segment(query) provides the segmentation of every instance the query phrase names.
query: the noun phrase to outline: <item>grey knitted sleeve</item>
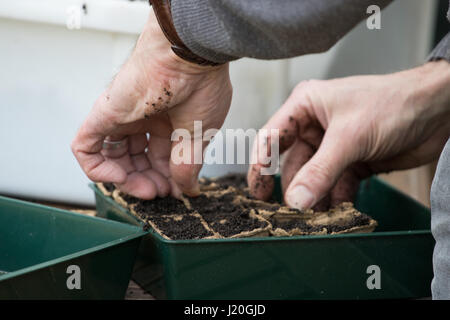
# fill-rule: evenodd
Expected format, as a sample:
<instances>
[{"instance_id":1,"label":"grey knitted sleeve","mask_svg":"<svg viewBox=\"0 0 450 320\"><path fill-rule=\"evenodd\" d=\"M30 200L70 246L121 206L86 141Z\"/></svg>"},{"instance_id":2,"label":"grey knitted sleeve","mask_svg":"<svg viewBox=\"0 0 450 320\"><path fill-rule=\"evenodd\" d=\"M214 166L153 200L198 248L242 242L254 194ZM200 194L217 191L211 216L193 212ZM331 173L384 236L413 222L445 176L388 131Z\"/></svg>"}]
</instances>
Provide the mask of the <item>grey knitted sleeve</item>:
<instances>
[{"instance_id":1,"label":"grey knitted sleeve","mask_svg":"<svg viewBox=\"0 0 450 320\"><path fill-rule=\"evenodd\" d=\"M174 24L178 34L183 41L193 52L202 57L215 62L225 62L244 57L250 57L262 59L278 59L326 51L363 19L369 16L366 11L369 5L377 5L382 9L392 1L390 0L239 0L171 0L171 7Z\"/></svg>"},{"instance_id":2,"label":"grey knitted sleeve","mask_svg":"<svg viewBox=\"0 0 450 320\"><path fill-rule=\"evenodd\" d=\"M447 59L450 63L450 31L440 42L436 47L431 53L429 57L430 60Z\"/></svg>"},{"instance_id":3,"label":"grey knitted sleeve","mask_svg":"<svg viewBox=\"0 0 450 320\"><path fill-rule=\"evenodd\" d=\"M450 139L449 139L440 157L434 178L431 190L431 231L436 242L433 254L433 266L434 276L431 287L433 299L450 299ZM449 32L433 51L430 55L430 60L447 59L450 63L450 34ZM450 7L447 16L450 22Z\"/></svg>"},{"instance_id":4,"label":"grey knitted sleeve","mask_svg":"<svg viewBox=\"0 0 450 320\"><path fill-rule=\"evenodd\" d=\"M437 46L432 52L429 57L429 60L446 59L450 62L450 31L440 42ZM450 0L449 2L449 10L447 14L447 18L450 23Z\"/></svg>"}]
</instances>

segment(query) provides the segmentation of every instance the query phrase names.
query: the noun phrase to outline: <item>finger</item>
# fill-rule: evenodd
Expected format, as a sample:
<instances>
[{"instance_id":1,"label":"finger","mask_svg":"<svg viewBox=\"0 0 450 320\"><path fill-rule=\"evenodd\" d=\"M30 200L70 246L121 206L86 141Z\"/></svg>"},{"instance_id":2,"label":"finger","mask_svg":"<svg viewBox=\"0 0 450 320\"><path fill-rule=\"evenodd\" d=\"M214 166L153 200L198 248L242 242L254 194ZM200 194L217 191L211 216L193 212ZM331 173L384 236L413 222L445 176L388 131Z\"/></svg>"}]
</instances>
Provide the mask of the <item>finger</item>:
<instances>
[{"instance_id":1,"label":"finger","mask_svg":"<svg viewBox=\"0 0 450 320\"><path fill-rule=\"evenodd\" d=\"M155 184L157 189L157 193L159 197L166 197L170 192L170 185L168 179L162 175L162 174L157 171L153 169L148 169L142 172L145 176L151 180Z\"/></svg>"},{"instance_id":2,"label":"finger","mask_svg":"<svg viewBox=\"0 0 450 320\"><path fill-rule=\"evenodd\" d=\"M116 184L117 187L123 192L131 195L138 198L148 200L154 199L158 193L156 184L145 175L142 172L134 171L128 174L126 182L122 184Z\"/></svg>"},{"instance_id":3,"label":"finger","mask_svg":"<svg viewBox=\"0 0 450 320\"><path fill-rule=\"evenodd\" d=\"M128 137L124 136L117 137L111 136L107 136L109 137L106 137L103 143L103 147L101 151L101 154L106 158L119 158L121 157L128 152Z\"/></svg>"},{"instance_id":4,"label":"finger","mask_svg":"<svg viewBox=\"0 0 450 320\"><path fill-rule=\"evenodd\" d=\"M123 192L134 196L143 199L152 199L156 197L157 191L155 183L145 176L141 172L137 171L134 163L132 158L128 153L120 158L112 159L116 165L126 172L127 176L125 182L121 183L115 183L116 187Z\"/></svg>"},{"instance_id":5,"label":"finger","mask_svg":"<svg viewBox=\"0 0 450 320\"><path fill-rule=\"evenodd\" d=\"M293 146L290 148L285 156L282 173L282 189L284 194L293 177L306 162L312 157L314 153L319 147L323 137L323 129L314 124L310 121L305 121L303 118L298 120L301 125L298 129L300 138L296 140Z\"/></svg>"},{"instance_id":6,"label":"finger","mask_svg":"<svg viewBox=\"0 0 450 320\"><path fill-rule=\"evenodd\" d=\"M181 199L181 198L183 194L182 190L180 188L171 176L170 178L169 176L168 180L170 187L170 193L172 197L179 199Z\"/></svg>"},{"instance_id":7,"label":"finger","mask_svg":"<svg viewBox=\"0 0 450 320\"><path fill-rule=\"evenodd\" d=\"M331 191L331 200L330 205L335 206L343 202L353 202L359 186L360 179L356 173L352 168L348 168L348 169L344 171Z\"/></svg>"},{"instance_id":8,"label":"finger","mask_svg":"<svg viewBox=\"0 0 450 320\"><path fill-rule=\"evenodd\" d=\"M251 166L247 178L250 189L250 194L255 198L268 201L272 196L274 181L273 175L277 172L280 159L280 152L279 150L280 146L279 129L269 129L263 128L258 133L253 145L253 150L251 158Z\"/></svg>"},{"instance_id":9,"label":"finger","mask_svg":"<svg viewBox=\"0 0 450 320\"><path fill-rule=\"evenodd\" d=\"M130 136L129 139L129 146L128 151L130 155L143 154L148 145L148 141L147 137L145 133L141 133L139 134L135 134Z\"/></svg>"},{"instance_id":10,"label":"finger","mask_svg":"<svg viewBox=\"0 0 450 320\"><path fill-rule=\"evenodd\" d=\"M182 193L186 194L186 195L194 197L200 195L200 190L198 182L198 176L202 166L201 164L189 164L173 165L171 162L170 166L172 174L171 177L176 184L180 189Z\"/></svg>"},{"instance_id":11,"label":"finger","mask_svg":"<svg viewBox=\"0 0 450 320\"><path fill-rule=\"evenodd\" d=\"M170 168L169 164L170 160L171 147L172 143L169 138L164 138L157 136L152 135L150 139L149 147L147 152L147 156L153 168L159 173L166 178L169 188L169 192L172 196L176 198L181 198L182 192L175 182L171 176Z\"/></svg>"},{"instance_id":12,"label":"finger","mask_svg":"<svg viewBox=\"0 0 450 320\"><path fill-rule=\"evenodd\" d=\"M306 162L310 160L314 153L314 148L308 143L303 142L305 141L298 139L294 144L288 151L285 157L282 168L282 174L281 179L282 191L284 195L288 187L295 175L301 168ZM322 199L313 207L314 211L325 211L329 209L330 203L330 196L327 195Z\"/></svg>"},{"instance_id":13,"label":"finger","mask_svg":"<svg viewBox=\"0 0 450 320\"><path fill-rule=\"evenodd\" d=\"M171 177L170 176L169 164L172 145L172 143L170 140L170 132L167 136L163 136L158 133L151 131L150 136L148 147L147 156L151 164L152 168L158 171L162 174L167 178Z\"/></svg>"},{"instance_id":14,"label":"finger","mask_svg":"<svg viewBox=\"0 0 450 320\"><path fill-rule=\"evenodd\" d=\"M178 198L183 194L171 177L169 165L172 145L172 141L170 140L172 129L170 122L167 115L160 115L158 116L153 116L150 120L150 138L148 146L147 155L153 169L156 170L159 174L165 178L168 184L169 192L173 197ZM166 186L164 182L164 186L160 186L163 190Z\"/></svg>"},{"instance_id":15,"label":"finger","mask_svg":"<svg viewBox=\"0 0 450 320\"><path fill-rule=\"evenodd\" d=\"M202 167L203 159L203 148L207 146L207 143L192 139L185 138L181 141L173 141L170 160L170 169L171 177L183 193L187 194L189 196L197 196L200 192L198 181L198 175Z\"/></svg>"},{"instance_id":16,"label":"finger","mask_svg":"<svg viewBox=\"0 0 450 320\"><path fill-rule=\"evenodd\" d=\"M130 137L130 145L129 152L132 156L131 157L133 164L136 170L140 172L155 184L157 189L157 193L159 197L163 197L167 196L170 191L169 183L167 178L152 167L151 163L145 151L149 144L146 134L140 134Z\"/></svg>"},{"instance_id":17,"label":"finger","mask_svg":"<svg viewBox=\"0 0 450 320\"><path fill-rule=\"evenodd\" d=\"M101 120L96 113L96 111L92 111L79 130L71 145L72 151L84 172L92 181L105 182L122 183L126 180L127 176L126 172L114 161L106 159L101 153L104 139L111 130L111 127L115 124L110 118L110 122ZM101 100L102 96L98 99Z\"/></svg>"},{"instance_id":18,"label":"finger","mask_svg":"<svg viewBox=\"0 0 450 320\"><path fill-rule=\"evenodd\" d=\"M335 130L330 127L325 134L321 144L318 150L314 155L300 170L295 176L288 187L285 196L285 200L288 205L295 208L302 209L310 208L326 195L335 184L342 173L354 160L354 156L352 151L349 147L351 144L349 137L345 137L341 130Z\"/></svg>"},{"instance_id":19,"label":"finger","mask_svg":"<svg viewBox=\"0 0 450 320\"><path fill-rule=\"evenodd\" d=\"M300 118L299 127L300 135L301 139L308 143L310 146L313 154L318 149L323 138L324 132L322 128L319 124L314 121L303 121ZM313 206L312 209L317 212L321 212L328 211L330 207L331 198L331 194L327 194ZM287 186L286 187L284 190L286 190Z\"/></svg>"},{"instance_id":20,"label":"finger","mask_svg":"<svg viewBox=\"0 0 450 320\"><path fill-rule=\"evenodd\" d=\"M247 175L247 179L250 191L250 195L255 198L266 201L270 199L272 195L275 184L274 176L270 175L261 175L262 166L258 164L253 164L250 168Z\"/></svg>"},{"instance_id":21,"label":"finger","mask_svg":"<svg viewBox=\"0 0 450 320\"><path fill-rule=\"evenodd\" d=\"M163 197L167 196L170 191L170 186L167 178L152 168L148 158L144 152L140 154L131 156L131 159L134 167L137 171L141 173L155 184L157 188L157 193L159 197Z\"/></svg>"},{"instance_id":22,"label":"finger","mask_svg":"<svg viewBox=\"0 0 450 320\"><path fill-rule=\"evenodd\" d=\"M158 185L163 187L162 193L166 192L167 187L164 186L160 181L156 182L152 179L153 175L146 174L146 171L151 171L151 166L144 152L147 140L145 134L137 134L129 136L128 142L128 147L125 154L121 157L113 160L128 173L126 182L121 184L116 184L121 191L139 198L146 199L152 199L159 194Z\"/></svg>"},{"instance_id":23,"label":"finger","mask_svg":"<svg viewBox=\"0 0 450 320\"><path fill-rule=\"evenodd\" d=\"M283 194L286 192L287 188L296 174L306 162L310 160L314 153L313 149L310 145L299 139L294 144L289 150L285 156L282 168L281 182Z\"/></svg>"},{"instance_id":24,"label":"finger","mask_svg":"<svg viewBox=\"0 0 450 320\"><path fill-rule=\"evenodd\" d=\"M301 115L295 108L295 101L290 97L282 107L268 122L258 133L252 148L251 162L247 177L248 183L250 190L250 194L257 199L266 200L270 199L273 191L274 183L272 176L263 174L263 170L272 164L266 160L280 160L275 158L290 148L294 143L298 135L298 131L296 119ZM274 134L279 136L279 154L273 154L271 148L271 144L274 139Z\"/></svg>"},{"instance_id":25,"label":"finger","mask_svg":"<svg viewBox=\"0 0 450 320\"><path fill-rule=\"evenodd\" d=\"M312 208L315 212L324 212L329 210L330 208L331 197L330 194L326 194L323 198L316 203Z\"/></svg>"},{"instance_id":26,"label":"finger","mask_svg":"<svg viewBox=\"0 0 450 320\"><path fill-rule=\"evenodd\" d=\"M188 99L179 104L168 112L175 136L180 129L191 136L183 138L182 142L178 141L172 141L170 161L169 168L171 177L175 183L179 186L180 190L190 196L195 196L199 194L200 190L198 182L198 176L203 164L203 152L209 143L209 141L203 141L203 134L198 135L198 131L196 128L200 122L200 132L204 132L208 136L207 132L214 131L221 127L230 107L232 90L228 72L228 63L219 71L210 73L211 77L195 90L191 94ZM190 157L193 161L177 161L176 157L178 147L184 147L185 151L190 150L190 156L186 154L186 160ZM192 142L190 146L187 145L188 141Z\"/></svg>"}]
</instances>

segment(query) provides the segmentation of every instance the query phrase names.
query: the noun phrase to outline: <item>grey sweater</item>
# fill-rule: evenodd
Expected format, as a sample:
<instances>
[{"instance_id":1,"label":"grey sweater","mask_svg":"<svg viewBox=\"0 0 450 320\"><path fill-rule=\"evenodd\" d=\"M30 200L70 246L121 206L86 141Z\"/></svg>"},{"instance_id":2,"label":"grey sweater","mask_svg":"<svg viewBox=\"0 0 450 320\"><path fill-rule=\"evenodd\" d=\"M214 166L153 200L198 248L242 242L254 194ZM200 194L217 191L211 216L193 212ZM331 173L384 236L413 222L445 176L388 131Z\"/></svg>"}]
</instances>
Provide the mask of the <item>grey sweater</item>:
<instances>
[{"instance_id":1,"label":"grey sweater","mask_svg":"<svg viewBox=\"0 0 450 320\"><path fill-rule=\"evenodd\" d=\"M382 8L389 4L391 0L240 0L172 0L172 13L175 27L184 43L195 53L214 62L225 62L244 57L250 57L262 59L278 59L326 51L367 15L366 10L369 5L376 4ZM431 286L434 299L450 299L450 139L441 155L431 191L431 202L432 216L431 220L432 232L436 242L433 258L434 279ZM444 59L450 60L450 32L442 40L430 55L429 60ZM447 16L450 21L450 9Z\"/></svg>"},{"instance_id":2,"label":"grey sweater","mask_svg":"<svg viewBox=\"0 0 450 320\"><path fill-rule=\"evenodd\" d=\"M431 208L432 212L431 223L431 229L436 242L433 255L433 264L434 278L432 282L432 291L433 299L450 299L450 139L449 139L440 157L437 168L433 181L431 192ZM449 32L433 51L430 55L430 60L443 59L450 61L450 34ZM450 6L447 15L448 20L450 21Z\"/></svg>"},{"instance_id":3,"label":"grey sweater","mask_svg":"<svg viewBox=\"0 0 450 320\"><path fill-rule=\"evenodd\" d=\"M174 25L183 42L196 54L214 62L224 62L233 60L243 57L251 57L261 59L274 59L287 58L301 55L326 51L330 48L359 22L368 16L366 12L368 6L376 4L382 9L392 1L390 0L237 0L172 0L171 3ZM450 59L450 35L447 35L433 53L433 57L442 57Z\"/></svg>"}]
</instances>

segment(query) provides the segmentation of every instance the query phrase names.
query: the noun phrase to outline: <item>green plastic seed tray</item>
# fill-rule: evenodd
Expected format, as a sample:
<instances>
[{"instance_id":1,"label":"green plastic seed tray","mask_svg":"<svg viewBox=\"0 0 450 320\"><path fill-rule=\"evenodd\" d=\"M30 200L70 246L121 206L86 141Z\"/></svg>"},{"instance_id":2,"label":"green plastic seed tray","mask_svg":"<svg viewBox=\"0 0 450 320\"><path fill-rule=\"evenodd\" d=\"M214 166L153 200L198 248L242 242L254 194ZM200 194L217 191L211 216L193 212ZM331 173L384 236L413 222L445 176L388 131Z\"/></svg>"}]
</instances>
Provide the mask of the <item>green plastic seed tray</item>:
<instances>
[{"instance_id":1,"label":"green plastic seed tray","mask_svg":"<svg viewBox=\"0 0 450 320\"><path fill-rule=\"evenodd\" d=\"M120 299L124 297L131 275L134 262L140 242L144 233L140 227L88 216L0 196L0 299Z\"/></svg>"},{"instance_id":2,"label":"green plastic seed tray","mask_svg":"<svg viewBox=\"0 0 450 320\"><path fill-rule=\"evenodd\" d=\"M167 240L151 229L143 239L132 275L133 279L157 298L170 299L374 299L427 297L431 295L430 286L432 278L432 254L434 243L430 230L430 210L376 178L371 178L361 183L355 206L378 221L379 225L373 233L318 236L268 237L233 239ZM116 203L113 199L105 196L92 184L96 196L98 216L139 225L141 224L131 213ZM276 196L281 197L278 178Z\"/></svg>"}]
</instances>

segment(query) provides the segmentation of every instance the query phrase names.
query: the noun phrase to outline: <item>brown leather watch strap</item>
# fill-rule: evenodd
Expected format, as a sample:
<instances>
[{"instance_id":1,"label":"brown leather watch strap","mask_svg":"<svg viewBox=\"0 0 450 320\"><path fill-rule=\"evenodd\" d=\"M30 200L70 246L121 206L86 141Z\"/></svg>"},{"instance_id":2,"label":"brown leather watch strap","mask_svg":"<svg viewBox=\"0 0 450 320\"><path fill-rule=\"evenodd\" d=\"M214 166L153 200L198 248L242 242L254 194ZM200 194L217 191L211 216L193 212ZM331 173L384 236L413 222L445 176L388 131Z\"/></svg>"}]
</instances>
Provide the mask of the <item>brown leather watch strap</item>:
<instances>
[{"instance_id":1,"label":"brown leather watch strap","mask_svg":"<svg viewBox=\"0 0 450 320\"><path fill-rule=\"evenodd\" d=\"M185 45L178 35L175 28L173 23L170 4L170 0L149 0L149 2L152 6L157 19L160 26L167 39L168 39L172 46L171 47L174 53L184 60L200 65L207 66L205 65L215 66L221 64L204 59L194 53Z\"/></svg>"}]
</instances>

